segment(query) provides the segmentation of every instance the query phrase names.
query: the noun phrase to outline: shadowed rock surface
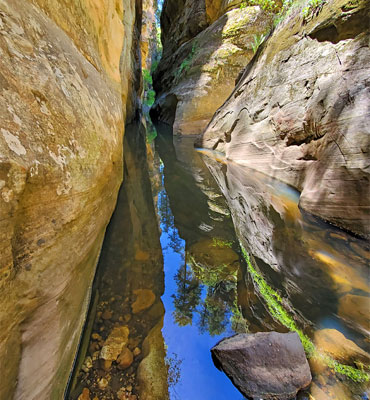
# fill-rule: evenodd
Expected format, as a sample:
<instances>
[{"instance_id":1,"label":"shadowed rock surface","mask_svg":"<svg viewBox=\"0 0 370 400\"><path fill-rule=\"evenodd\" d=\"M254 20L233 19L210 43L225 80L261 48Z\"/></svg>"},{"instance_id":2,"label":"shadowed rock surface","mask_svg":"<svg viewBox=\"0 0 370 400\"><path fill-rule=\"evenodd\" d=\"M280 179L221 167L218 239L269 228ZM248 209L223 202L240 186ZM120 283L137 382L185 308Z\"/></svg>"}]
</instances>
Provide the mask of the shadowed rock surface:
<instances>
[{"instance_id":1,"label":"shadowed rock surface","mask_svg":"<svg viewBox=\"0 0 370 400\"><path fill-rule=\"evenodd\" d=\"M297 333L287 333L267 332L269 333L241 334L223 340L211 349L212 357L217 368L225 372L239 390L247 397L282 400L294 398L299 390L308 386L311 382L311 372L301 342Z\"/></svg>"}]
</instances>

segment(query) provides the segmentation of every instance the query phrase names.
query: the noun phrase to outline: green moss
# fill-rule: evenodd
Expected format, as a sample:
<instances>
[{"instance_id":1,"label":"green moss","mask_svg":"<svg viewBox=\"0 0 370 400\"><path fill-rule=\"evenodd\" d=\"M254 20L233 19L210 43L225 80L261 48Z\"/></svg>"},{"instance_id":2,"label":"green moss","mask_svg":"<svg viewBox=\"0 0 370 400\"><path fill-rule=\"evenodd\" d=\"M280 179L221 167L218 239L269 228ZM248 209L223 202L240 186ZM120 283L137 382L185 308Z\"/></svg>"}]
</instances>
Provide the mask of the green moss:
<instances>
[{"instance_id":1,"label":"green moss","mask_svg":"<svg viewBox=\"0 0 370 400\"><path fill-rule=\"evenodd\" d=\"M243 257L246 261L248 270L261 295L264 299L272 316L291 331L296 332L300 338L305 351L308 358L312 358L321 362L341 374L346 376L356 382L360 382L369 381L369 375L365 372L350 366L341 364L329 356L318 351L312 341L297 326L293 318L285 308L281 296L274 289L269 286L263 277L253 266L247 252L240 242L240 246Z\"/></svg>"},{"instance_id":2,"label":"green moss","mask_svg":"<svg viewBox=\"0 0 370 400\"><path fill-rule=\"evenodd\" d=\"M232 248L233 243L232 241L228 241L218 238L214 238L212 239L213 243L214 248L215 247L219 247L223 248L227 247Z\"/></svg>"}]
</instances>

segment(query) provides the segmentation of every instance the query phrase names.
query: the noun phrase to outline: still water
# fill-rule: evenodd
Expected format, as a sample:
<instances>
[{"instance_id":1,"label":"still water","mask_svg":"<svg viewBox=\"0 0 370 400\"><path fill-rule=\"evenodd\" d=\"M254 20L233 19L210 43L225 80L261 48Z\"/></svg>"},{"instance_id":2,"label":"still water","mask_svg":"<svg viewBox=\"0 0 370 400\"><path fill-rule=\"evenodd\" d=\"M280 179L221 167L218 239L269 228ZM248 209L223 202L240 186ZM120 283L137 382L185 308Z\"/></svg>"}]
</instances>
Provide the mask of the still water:
<instances>
[{"instance_id":1,"label":"still water","mask_svg":"<svg viewBox=\"0 0 370 400\"><path fill-rule=\"evenodd\" d=\"M116 211L108 229L94 287L97 295L90 319L71 388L69 398L76 400L84 388L89 388L91 399L151 399L154 392L163 400L243 400L242 396L223 373L213 366L210 350L221 338L240 332L280 331L297 330L307 351L315 355L310 362L314 382L307 391L299 395L299 399L368 399L368 383L356 382L365 376L369 361L369 244L301 212L298 206L299 193L282 183L226 160L219 154L205 150L194 150L193 138L174 138L165 126L159 127L157 132L150 125L147 132L141 127L131 127L127 132L125 142L125 181L121 190ZM129 328L128 349L139 352L130 366L122 369L115 360L106 365L98 358L113 329L123 324ZM147 293L143 310L138 313L134 312L139 293Z\"/></svg>"}]
</instances>

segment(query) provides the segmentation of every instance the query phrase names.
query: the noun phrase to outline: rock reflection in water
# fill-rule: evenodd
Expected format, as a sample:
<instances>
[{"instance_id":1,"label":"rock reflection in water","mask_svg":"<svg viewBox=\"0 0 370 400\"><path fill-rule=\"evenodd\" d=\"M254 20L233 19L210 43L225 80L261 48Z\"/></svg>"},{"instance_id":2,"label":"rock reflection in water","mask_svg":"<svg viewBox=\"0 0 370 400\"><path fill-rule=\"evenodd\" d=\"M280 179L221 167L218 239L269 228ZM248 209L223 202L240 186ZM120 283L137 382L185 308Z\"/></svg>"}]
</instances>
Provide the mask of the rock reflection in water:
<instances>
[{"instance_id":1,"label":"rock reflection in water","mask_svg":"<svg viewBox=\"0 0 370 400\"><path fill-rule=\"evenodd\" d=\"M369 326L369 304L368 244L306 215L301 215L298 206L298 193L287 186L252 170L231 162L215 160L211 152L207 151L204 160L221 189L229 205L239 241L247 250L264 280L267 290L278 290L282 299L280 303L287 313L292 322L284 321L284 314L280 319L275 315L275 323L283 329L293 323L298 326L306 336L315 342L320 351L330 354L333 359L358 368L359 374L370 365L362 362L369 359L366 352L369 348L367 338ZM340 399L361 398L355 396L368 396L363 392L368 385L353 384L345 375L335 375L321 363L310 362L314 377L313 391L318 398ZM257 317L261 326L249 324L250 331L272 329L271 318L268 314L267 301L265 310L257 309L249 292L257 282L253 283L244 297L248 303L242 307L244 318ZM264 294L256 292L263 300ZM353 371L349 370L347 375L351 375ZM252 281L247 274L246 279Z\"/></svg>"},{"instance_id":2,"label":"rock reflection in water","mask_svg":"<svg viewBox=\"0 0 370 400\"><path fill-rule=\"evenodd\" d=\"M81 369L76 368L70 399L77 399L82 392L81 399L103 399L156 400L168 398L167 379L167 367L165 363L165 351L162 332L164 309L160 298L164 290L163 259L160 245L158 225L152 198L151 185L148 172L145 142L145 132L142 125L129 125L126 130L124 147L125 161L125 171L124 182L119 195L117 207L107 230L94 287L96 307L92 307L90 319L79 355Z\"/></svg>"},{"instance_id":3,"label":"rock reflection in water","mask_svg":"<svg viewBox=\"0 0 370 400\"><path fill-rule=\"evenodd\" d=\"M240 327L244 330L244 324L237 324L241 316L237 303L237 287L240 277L239 258L233 247L237 245L230 214L225 201L214 180L199 155L194 151L192 139L173 139L172 135L160 126L156 144L156 150L162 161L163 185L158 197L158 209L160 214L162 235L161 240L164 253L166 290L163 298L166 312L163 332L168 350L168 357L176 356L179 361L179 373L170 390L170 399L241 399L242 397L227 378L214 368L209 350L220 338L232 333Z\"/></svg>"}]
</instances>

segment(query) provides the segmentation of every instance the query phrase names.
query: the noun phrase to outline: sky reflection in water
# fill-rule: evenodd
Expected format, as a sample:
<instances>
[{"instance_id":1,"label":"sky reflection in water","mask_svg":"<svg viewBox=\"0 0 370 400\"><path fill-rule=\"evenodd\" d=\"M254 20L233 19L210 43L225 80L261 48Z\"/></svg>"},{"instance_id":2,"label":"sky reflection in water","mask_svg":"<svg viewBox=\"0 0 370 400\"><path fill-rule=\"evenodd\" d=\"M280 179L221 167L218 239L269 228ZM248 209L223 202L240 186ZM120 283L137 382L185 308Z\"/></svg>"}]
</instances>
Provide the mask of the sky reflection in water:
<instances>
[{"instance_id":1,"label":"sky reflection in water","mask_svg":"<svg viewBox=\"0 0 370 400\"><path fill-rule=\"evenodd\" d=\"M169 388L171 400L216 400L242 400L243 397L226 376L214 367L210 351L211 347L224 337L234 333L228 320L231 312L225 312L225 324L223 333L219 335L212 335L208 332L207 327L202 326L200 313L207 296L207 288L199 283L199 303L190 321L186 326L180 326L175 320L175 311L174 298L178 293L178 286L176 279L177 272L185 267L185 241L180 238L177 230L173 224L173 217L168 207L165 217L160 211L162 232L161 243L163 249L165 276L165 292L162 298L166 311L165 315L163 333L167 349L167 357L173 360L170 364L176 364L180 374L178 382ZM168 201L164 188L159 195L159 204ZM188 274L191 274L191 269L187 265Z\"/></svg>"}]
</instances>

